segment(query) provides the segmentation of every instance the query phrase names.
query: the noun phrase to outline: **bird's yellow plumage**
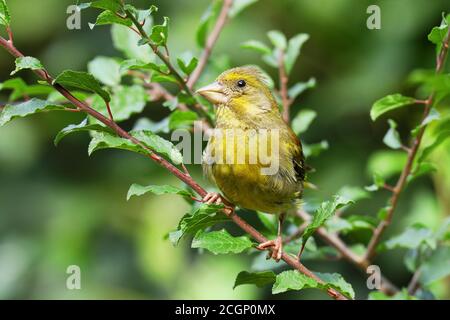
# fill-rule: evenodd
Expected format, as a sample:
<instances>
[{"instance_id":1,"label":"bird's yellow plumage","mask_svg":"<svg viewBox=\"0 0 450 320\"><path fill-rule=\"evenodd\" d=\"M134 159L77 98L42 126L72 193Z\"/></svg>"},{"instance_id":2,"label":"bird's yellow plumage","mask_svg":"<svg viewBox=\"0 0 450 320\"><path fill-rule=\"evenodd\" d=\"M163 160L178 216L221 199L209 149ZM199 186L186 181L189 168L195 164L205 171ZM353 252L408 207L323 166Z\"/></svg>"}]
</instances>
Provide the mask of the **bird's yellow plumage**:
<instances>
[{"instance_id":1,"label":"bird's yellow plumage","mask_svg":"<svg viewBox=\"0 0 450 320\"><path fill-rule=\"evenodd\" d=\"M261 72L256 67L239 67L224 72L217 78L216 82L197 91L216 105L216 134L211 137L204 154L204 171L216 184L228 201L243 208L270 213L281 214L296 206L302 194L305 171L304 166L304 159L300 142L287 124L283 121L277 104ZM273 159L269 164L266 159L259 157L260 148L266 148L268 157ZM268 174L263 173L261 169L274 167L273 161L277 162L276 170ZM241 158L237 155L241 150ZM266 139L262 138L264 132Z\"/></svg>"}]
</instances>

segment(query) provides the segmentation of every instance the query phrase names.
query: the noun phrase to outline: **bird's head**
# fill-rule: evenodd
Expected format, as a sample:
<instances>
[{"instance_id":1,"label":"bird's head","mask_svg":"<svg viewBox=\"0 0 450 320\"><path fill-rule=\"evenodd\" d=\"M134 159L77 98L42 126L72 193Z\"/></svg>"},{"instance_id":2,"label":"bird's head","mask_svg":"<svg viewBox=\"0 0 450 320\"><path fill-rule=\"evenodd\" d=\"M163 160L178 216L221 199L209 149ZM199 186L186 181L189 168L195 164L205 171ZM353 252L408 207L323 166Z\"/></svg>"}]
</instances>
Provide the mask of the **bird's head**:
<instances>
[{"instance_id":1,"label":"bird's head","mask_svg":"<svg viewBox=\"0 0 450 320\"><path fill-rule=\"evenodd\" d=\"M251 113L256 114L273 110L277 105L268 85L265 75L257 68L251 66L244 66L231 69L224 72L217 78L215 82L196 91L216 106L223 106L231 108L240 113Z\"/></svg>"}]
</instances>

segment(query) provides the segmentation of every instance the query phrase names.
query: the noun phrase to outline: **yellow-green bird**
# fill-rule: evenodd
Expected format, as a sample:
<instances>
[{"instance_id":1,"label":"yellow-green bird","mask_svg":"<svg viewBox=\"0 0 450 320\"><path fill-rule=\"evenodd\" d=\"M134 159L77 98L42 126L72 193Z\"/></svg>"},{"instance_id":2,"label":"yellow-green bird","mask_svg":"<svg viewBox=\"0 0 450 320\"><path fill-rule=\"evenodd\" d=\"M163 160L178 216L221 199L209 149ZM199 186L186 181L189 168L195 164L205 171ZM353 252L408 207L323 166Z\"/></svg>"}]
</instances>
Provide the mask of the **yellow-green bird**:
<instances>
[{"instance_id":1,"label":"yellow-green bird","mask_svg":"<svg viewBox=\"0 0 450 320\"><path fill-rule=\"evenodd\" d=\"M288 125L282 118L276 101L268 85L265 77L258 68L251 66L232 68L222 73L215 82L196 91L216 106L216 131L210 138L203 157L203 166L205 173L217 186L228 201L242 208L279 215L277 238L258 245L258 249L272 248L272 257L279 262L282 254L281 228L286 212L296 207L302 195L305 172L304 157L300 141ZM203 200L209 203L220 203L220 195L211 192ZM268 149L267 154L271 160L269 164L264 157L259 157L262 148ZM237 155L242 151L244 155L245 162ZM228 132L237 132L234 136L229 137ZM276 167L276 171L266 170L272 167ZM269 137L264 140L262 133ZM258 156L255 162L255 152ZM273 166L274 161L278 166Z\"/></svg>"}]
</instances>

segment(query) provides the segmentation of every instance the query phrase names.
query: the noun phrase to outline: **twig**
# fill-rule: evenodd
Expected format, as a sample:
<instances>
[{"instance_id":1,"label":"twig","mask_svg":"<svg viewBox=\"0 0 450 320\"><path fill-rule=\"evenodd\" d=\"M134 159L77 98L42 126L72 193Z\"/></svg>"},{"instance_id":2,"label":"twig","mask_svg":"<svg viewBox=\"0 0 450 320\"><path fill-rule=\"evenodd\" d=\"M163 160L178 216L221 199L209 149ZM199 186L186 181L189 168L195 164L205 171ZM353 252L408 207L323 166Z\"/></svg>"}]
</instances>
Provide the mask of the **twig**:
<instances>
[{"instance_id":1,"label":"twig","mask_svg":"<svg viewBox=\"0 0 450 320\"><path fill-rule=\"evenodd\" d=\"M182 172L172 164L154 152L139 140L130 135L127 131L124 130L116 123L95 110L85 103L79 100L66 89L62 86L54 82L45 69L32 70L37 76L46 81L78 108L86 112L107 126L111 128L121 137L129 140L133 143L145 149L148 153L148 157L169 171L178 178L189 186L203 198L208 192L203 188L191 177ZM237 215L233 213L228 216L232 221L253 238L260 243L268 241L264 236ZM301 263L291 256L283 253L282 258L287 264L304 274L320 283L324 282ZM0 37L0 46L4 47L10 54L17 58L25 56L21 52L14 47L14 45L2 37ZM346 297L336 290L331 288L326 291L330 297L339 300L347 300Z\"/></svg>"},{"instance_id":2,"label":"twig","mask_svg":"<svg viewBox=\"0 0 450 320\"><path fill-rule=\"evenodd\" d=\"M381 221L375 230L370 241L364 258L369 261L374 257L377 245L380 240L382 235L391 222L398 203L399 197L406 184L407 179L411 172L413 164L427 126L425 125L420 129L418 134L413 141L408 153L407 162L394 188L393 193L389 201L390 205L385 219ZM437 74L442 71L448 51L448 45L450 37L450 27L437 58L435 73ZM424 119L429 115L434 99L435 94L433 91L426 101L425 107L422 119Z\"/></svg>"},{"instance_id":3,"label":"twig","mask_svg":"<svg viewBox=\"0 0 450 320\"><path fill-rule=\"evenodd\" d=\"M407 289L409 294L412 295L414 295L417 290L420 286L419 279L420 281L421 270L420 266L414 273L409 284Z\"/></svg>"},{"instance_id":4,"label":"twig","mask_svg":"<svg viewBox=\"0 0 450 320\"><path fill-rule=\"evenodd\" d=\"M214 27L207 39L205 47L201 55L197 66L193 72L190 76L187 82L187 87L192 89L200 77L203 71L207 64L209 58L212 52L214 46L222 30L228 19L229 11L233 3L233 0L224 0L221 11Z\"/></svg>"},{"instance_id":5,"label":"twig","mask_svg":"<svg viewBox=\"0 0 450 320\"><path fill-rule=\"evenodd\" d=\"M279 75L280 89L280 93L282 101L283 110L282 115L283 118L286 123L289 123L290 117L290 107L292 103L291 99L289 99L288 92L288 77L286 73L284 54L285 53L281 50L279 51L278 64Z\"/></svg>"}]
</instances>

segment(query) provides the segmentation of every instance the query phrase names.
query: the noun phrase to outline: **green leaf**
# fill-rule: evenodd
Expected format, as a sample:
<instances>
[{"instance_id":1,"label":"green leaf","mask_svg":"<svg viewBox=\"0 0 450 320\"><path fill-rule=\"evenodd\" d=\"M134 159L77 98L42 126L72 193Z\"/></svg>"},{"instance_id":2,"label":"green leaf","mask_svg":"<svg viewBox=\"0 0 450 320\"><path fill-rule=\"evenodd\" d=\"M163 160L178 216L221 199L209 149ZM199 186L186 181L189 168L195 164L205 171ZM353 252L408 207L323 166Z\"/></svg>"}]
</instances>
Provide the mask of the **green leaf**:
<instances>
[{"instance_id":1,"label":"green leaf","mask_svg":"<svg viewBox=\"0 0 450 320\"><path fill-rule=\"evenodd\" d=\"M154 73L151 78L151 82L165 82L178 83L178 81L173 75L169 75L163 74Z\"/></svg>"},{"instance_id":2,"label":"green leaf","mask_svg":"<svg viewBox=\"0 0 450 320\"><path fill-rule=\"evenodd\" d=\"M151 35L150 33L149 37L152 43L158 46L164 46L167 44L168 36L168 28L169 18L167 17L162 18L164 19L163 24L159 25L154 25L152 28Z\"/></svg>"},{"instance_id":3,"label":"green leaf","mask_svg":"<svg viewBox=\"0 0 450 320\"><path fill-rule=\"evenodd\" d=\"M140 196L149 192L156 195L171 194L176 194L190 199L194 196L189 191L176 187L169 185L154 185L144 186L137 184L132 184L129 189L127 196L128 201L132 196Z\"/></svg>"},{"instance_id":4,"label":"green leaf","mask_svg":"<svg viewBox=\"0 0 450 320\"><path fill-rule=\"evenodd\" d=\"M375 121L379 117L384 114L392 110L400 108L409 105L416 103L416 98L407 97L400 94L393 94L385 97L379 100L374 103L371 109L370 114L372 121Z\"/></svg>"},{"instance_id":5,"label":"green leaf","mask_svg":"<svg viewBox=\"0 0 450 320\"><path fill-rule=\"evenodd\" d=\"M196 32L196 37L197 45L202 48L205 46L208 33L211 26L218 16L222 6L222 1L213 1L208 7L201 17L199 25Z\"/></svg>"},{"instance_id":6,"label":"green leaf","mask_svg":"<svg viewBox=\"0 0 450 320\"><path fill-rule=\"evenodd\" d=\"M74 125L75 124L69 125L61 130L57 135L54 140L54 145L57 146L62 139L66 136L70 134L75 132L90 131L101 131L105 132L112 133L112 130L106 127L99 124L89 124L88 122L88 118L85 118L80 124Z\"/></svg>"},{"instance_id":7,"label":"green leaf","mask_svg":"<svg viewBox=\"0 0 450 320\"><path fill-rule=\"evenodd\" d=\"M335 289L351 299L355 299L355 293L351 285L347 282L345 280L340 274L336 273L320 273L316 272L315 274L322 280L326 283L326 288L331 288Z\"/></svg>"},{"instance_id":8,"label":"green leaf","mask_svg":"<svg viewBox=\"0 0 450 320\"><path fill-rule=\"evenodd\" d=\"M273 271L253 272L242 271L237 275L233 288L234 289L238 286L246 284L251 284L261 288L262 287L274 283L276 279L276 275Z\"/></svg>"},{"instance_id":9,"label":"green leaf","mask_svg":"<svg viewBox=\"0 0 450 320\"><path fill-rule=\"evenodd\" d=\"M272 288L272 294L276 294L285 292L291 290L300 290L310 288L319 288L319 283L315 280L305 275L300 273L296 270L289 270L280 273L276 277L275 283Z\"/></svg>"},{"instance_id":10,"label":"green leaf","mask_svg":"<svg viewBox=\"0 0 450 320\"><path fill-rule=\"evenodd\" d=\"M436 249L427 260L422 264L421 268L420 281L423 285L427 286L438 280L450 275L450 247L446 246L442 246Z\"/></svg>"},{"instance_id":11,"label":"green leaf","mask_svg":"<svg viewBox=\"0 0 450 320\"><path fill-rule=\"evenodd\" d=\"M450 14L445 17L444 16L441 23L439 27L434 27L428 35L428 40L432 42L432 43L436 45L436 52L439 53L441 49L449 27L450 21Z\"/></svg>"},{"instance_id":12,"label":"green leaf","mask_svg":"<svg viewBox=\"0 0 450 320\"><path fill-rule=\"evenodd\" d=\"M295 36L289 40L285 56L285 66L287 74L289 75L300 53L302 45L309 39L309 35L304 33L302 33Z\"/></svg>"},{"instance_id":13,"label":"green leaf","mask_svg":"<svg viewBox=\"0 0 450 320\"><path fill-rule=\"evenodd\" d=\"M368 298L370 300L416 300L416 298L412 296L409 295L407 289L402 289L402 290L398 292L394 295L393 296L389 296L380 291L378 291L370 292Z\"/></svg>"},{"instance_id":14,"label":"green leaf","mask_svg":"<svg viewBox=\"0 0 450 320\"><path fill-rule=\"evenodd\" d=\"M396 131L397 126L396 122L391 119L387 119L390 127L383 139L383 142L389 147L393 149L400 149L402 146L400 136L397 130Z\"/></svg>"},{"instance_id":15,"label":"green leaf","mask_svg":"<svg viewBox=\"0 0 450 320\"><path fill-rule=\"evenodd\" d=\"M111 99L109 93L103 89L99 81L92 75L88 73L69 70L64 71L55 78L54 83L57 83L63 86L67 86L96 93L106 102L109 102Z\"/></svg>"},{"instance_id":16,"label":"green leaf","mask_svg":"<svg viewBox=\"0 0 450 320\"><path fill-rule=\"evenodd\" d=\"M115 12L119 11L122 7L121 1L119 0L98 0L85 4L88 5L89 7L96 8L106 10L111 10L109 11ZM85 1L80 1L83 2Z\"/></svg>"},{"instance_id":17,"label":"green leaf","mask_svg":"<svg viewBox=\"0 0 450 320\"><path fill-rule=\"evenodd\" d=\"M276 48L281 50L285 50L287 46L287 42L286 38L284 34L277 30L272 30L268 32L267 35L272 43Z\"/></svg>"},{"instance_id":18,"label":"green leaf","mask_svg":"<svg viewBox=\"0 0 450 320\"><path fill-rule=\"evenodd\" d=\"M121 83L120 65L115 59L107 57L99 56L93 60L88 63L88 71L96 78L101 82L106 85L111 86L116 86Z\"/></svg>"},{"instance_id":19,"label":"green leaf","mask_svg":"<svg viewBox=\"0 0 450 320\"><path fill-rule=\"evenodd\" d=\"M435 248L436 244L436 240L432 238L433 232L429 229L423 226L417 225L408 228L401 234L391 238L383 243L379 246L379 250L391 250L397 248L417 249L420 245L425 244L431 248Z\"/></svg>"},{"instance_id":20,"label":"green leaf","mask_svg":"<svg viewBox=\"0 0 450 320\"><path fill-rule=\"evenodd\" d=\"M10 75L13 75L19 71L25 69L37 70L44 69L44 67L41 62L37 59L33 57L27 56L23 57L20 57L15 60L15 64L16 66L15 70L10 73Z\"/></svg>"},{"instance_id":21,"label":"green leaf","mask_svg":"<svg viewBox=\"0 0 450 320\"><path fill-rule=\"evenodd\" d=\"M197 114L195 112L191 111L185 111L177 110L173 112L172 112L169 117L169 128L170 130L181 129L189 129L198 118Z\"/></svg>"},{"instance_id":22,"label":"green leaf","mask_svg":"<svg viewBox=\"0 0 450 320\"><path fill-rule=\"evenodd\" d=\"M366 190L371 192L376 191L384 187L385 183L385 181L384 177L376 172L373 173L373 178L374 184L370 186L365 187Z\"/></svg>"},{"instance_id":23,"label":"green leaf","mask_svg":"<svg viewBox=\"0 0 450 320\"><path fill-rule=\"evenodd\" d=\"M115 89L111 97L110 108L116 122L127 120L134 114L142 112L146 105L148 96L144 88L139 85L134 85L132 86L122 86ZM104 102L99 96L94 96L92 100L92 107L105 116L108 116L108 112Z\"/></svg>"},{"instance_id":24,"label":"green leaf","mask_svg":"<svg viewBox=\"0 0 450 320\"><path fill-rule=\"evenodd\" d=\"M308 89L314 88L316 85L316 80L315 78L311 78L306 82L299 82L292 86L288 91L288 96L293 100L297 98L298 96Z\"/></svg>"},{"instance_id":25,"label":"green leaf","mask_svg":"<svg viewBox=\"0 0 450 320\"><path fill-rule=\"evenodd\" d=\"M180 240L183 236L188 234L195 235L198 231L222 222L226 222L230 220L226 215L221 212L224 206L214 205L209 205L203 204L191 214L187 214L183 216L178 225L177 230L170 233L169 238L173 245L177 245Z\"/></svg>"},{"instance_id":26,"label":"green leaf","mask_svg":"<svg viewBox=\"0 0 450 320\"><path fill-rule=\"evenodd\" d=\"M434 141L423 148L419 151L419 155L417 157L417 162L420 163L427 159L434 150L439 146L449 137L450 137L450 129L448 129L442 128L442 130L438 132L438 133Z\"/></svg>"},{"instance_id":27,"label":"green leaf","mask_svg":"<svg viewBox=\"0 0 450 320\"><path fill-rule=\"evenodd\" d=\"M408 183L415 179L419 177L430 173L437 172L437 168L435 164L428 162L418 162L414 167L414 168L408 177L407 180Z\"/></svg>"},{"instance_id":28,"label":"green leaf","mask_svg":"<svg viewBox=\"0 0 450 320\"><path fill-rule=\"evenodd\" d=\"M198 59L194 57L192 57L189 62L180 58L177 59L177 61L178 65L185 75L189 75L194 71L197 66L198 62Z\"/></svg>"},{"instance_id":29,"label":"green leaf","mask_svg":"<svg viewBox=\"0 0 450 320\"><path fill-rule=\"evenodd\" d=\"M334 196L334 200L330 201L323 202L320 206L316 211L313 217L313 219L303 232L302 239L303 242L301 251L303 249L309 237L329 219L334 214L337 209L341 208L346 205L347 205L353 202L349 199L345 199L339 196Z\"/></svg>"},{"instance_id":30,"label":"green leaf","mask_svg":"<svg viewBox=\"0 0 450 320\"><path fill-rule=\"evenodd\" d=\"M137 34L127 27L120 25L114 24L111 29L111 33L113 41L114 47L125 55L128 59L135 59L140 62L145 63L152 62L155 60L155 56L150 47L148 46L139 46L137 42L141 39ZM151 20L149 17L145 26L146 27L151 25Z\"/></svg>"},{"instance_id":31,"label":"green leaf","mask_svg":"<svg viewBox=\"0 0 450 320\"><path fill-rule=\"evenodd\" d=\"M95 23L89 23L90 30L91 29L92 29L96 26L103 25L116 24L123 25L127 27L131 27L134 23L128 18L123 18L110 11L102 11L97 17Z\"/></svg>"},{"instance_id":32,"label":"green leaf","mask_svg":"<svg viewBox=\"0 0 450 320\"><path fill-rule=\"evenodd\" d=\"M143 130L141 131L132 131L131 135L142 142L145 145L152 150L168 158L175 164L180 164L182 161L182 156L179 150L169 141L164 139L150 131ZM92 132L93 137L89 145L88 152L90 156L95 151L108 148L116 148L135 152L147 155L148 151L142 147L134 144L129 140L104 132Z\"/></svg>"},{"instance_id":33,"label":"green leaf","mask_svg":"<svg viewBox=\"0 0 450 320\"><path fill-rule=\"evenodd\" d=\"M322 140L321 142L313 144L309 144L303 143L303 151L306 158L315 157L319 156L320 155L322 151L328 150L329 146L328 142L326 140Z\"/></svg>"},{"instance_id":34,"label":"green leaf","mask_svg":"<svg viewBox=\"0 0 450 320\"><path fill-rule=\"evenodd\" d=\"M307 131L310 125L313 121L316 118L317 114L314 110L307 109L303 109L301 110L300 110L292 121L292 128L295 134L298 135Z\"/></svg>"},{"instance_id":35,"label":"green leaf","mask_svg":"<svg viewBox=\"0 0 450 320\"><path fill-rule=\"evenodd\" d=\"M2 126L8 122L16 118L20 117L24 117L33 114L41 112L57 110L64 110L65 108L64 106L51 103L47 101L35 98L33 98L23 103L12 105L14 104L7 104L0 112L0 126Z\"/></svg>"},{"instance_id":36,"label":"green leaf","mask_svg":"<svg viewBox=\"0 0 450 320\"><path fill-rule=\"evenodd\" d=\"M13 101L27 96L31 96L48 95L52 93L57 92L54 88L48 85L43 85L39 84L35 85L29 85L20 78L13 78L9 79L2 83L0 83L0 90L12 90L12 91L9 97L9 101Z\"/></svg>"},{"instance_id":37,"label":"green leaf","mask_svg":"<svg viewBox=\"0 0 450 320\"><path fill-rule=\"evenodd\" d=\"M190 247L195 248L202 248L207 250L215 254L219 254L240 253L247 249L251 248L253 246L253 242L249 238L245 236L235 237L231 235L224 229L219 231L215 231L207 232L199 231L195 236Z\"/></svg>"},{"instance_id":38,"label":"green leaf","mask_svg":"<svg viewBox=\"0 0 450 320\"><path fill-rule=\"evenodd\" d=\"M250 40L240 44L241 48L248 49L264 54L271 54L271 49L265 44L259 41L255 40Z\"/></svg>"},{"instance_id":39,"label":"green leaf","mask_svg":"<svg viewBox=\"0 0 450 320\"><path fill-rule=\"evenodd\" d=\"M0 0L0 25L9 26L11 19L10 15L6 2L6 0Z\"/></svg>"},{"instance_id":40,"label":"green leaf","mask_svg":"<svg viewBox=\"0 0 450 320\"><path fill-rule=\"evenodd\" d=\"M259 0L234 0L228 14L229 17L232 18L236 17L238 14L251 5L257 2Z\"/></svg>"},{"instance_id":41,"label":"green leaf","mask_svg":"<svg viewBox=\"0 0 450 320\"><path fill-rule=\"evenodd\" d=\"M432 122L440 119L440 113L434 108L433 107L430 111L430 112L422 121L418 126L411 131L412 136L415 137L416 137L422 128Z\"/></svg>"}]
</instances>

